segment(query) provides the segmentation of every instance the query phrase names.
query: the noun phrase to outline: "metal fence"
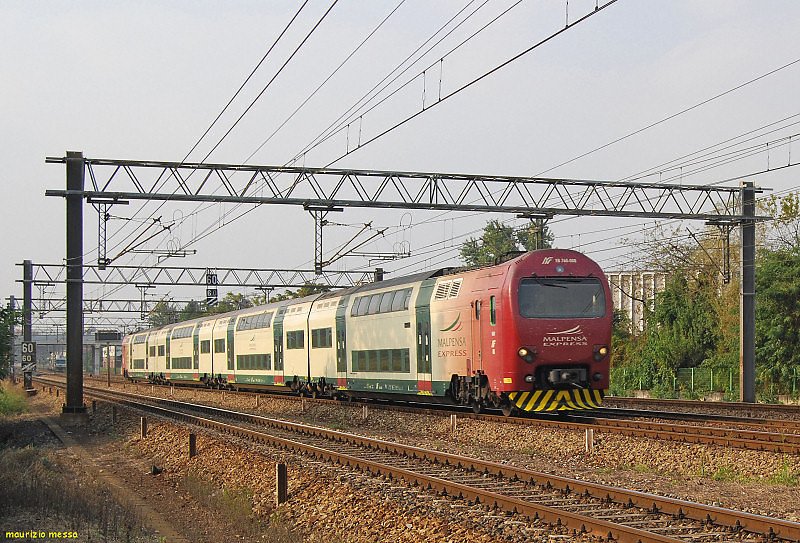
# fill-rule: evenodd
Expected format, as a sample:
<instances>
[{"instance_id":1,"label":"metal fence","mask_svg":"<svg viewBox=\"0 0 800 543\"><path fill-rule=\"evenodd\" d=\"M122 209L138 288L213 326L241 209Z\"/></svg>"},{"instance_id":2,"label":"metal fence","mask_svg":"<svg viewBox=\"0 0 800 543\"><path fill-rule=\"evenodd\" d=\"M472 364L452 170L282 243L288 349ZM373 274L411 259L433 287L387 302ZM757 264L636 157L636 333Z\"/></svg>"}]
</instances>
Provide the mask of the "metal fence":
<instances>
[{"instance_id":1,"label":"metal fence","mask_svg":"<svg viewBox=\"0 0 800 543\"><path fill-rule=\"evenodd\" d=\"M722 394L725 400L735 400L739 398L739 369L716 369L704 367L690 368L679 368L674 374L657 376L630 369L626 366L611 369L611 395L630 395L636 390L650 391L653 396L684 398L696 398L714 394ZM796 399L800 393L800 366L793 366L782 379L774 379L758 376L756 382L756 393L764 401L776 400L779 395L788 395Z\"/></svg>"}]
</instances>

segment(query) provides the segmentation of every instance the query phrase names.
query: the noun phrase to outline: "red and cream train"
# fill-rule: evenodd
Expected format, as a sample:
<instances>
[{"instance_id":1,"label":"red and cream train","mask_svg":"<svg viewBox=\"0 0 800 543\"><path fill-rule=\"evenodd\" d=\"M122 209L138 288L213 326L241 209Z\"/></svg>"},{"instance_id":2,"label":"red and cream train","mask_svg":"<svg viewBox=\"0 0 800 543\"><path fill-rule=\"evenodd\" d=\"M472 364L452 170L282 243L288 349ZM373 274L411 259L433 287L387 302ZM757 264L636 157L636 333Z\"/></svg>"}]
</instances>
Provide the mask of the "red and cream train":
<instances>
[{"instance_id":1,"label":"red and cream train","mask_svg":"<svg viewBox=\"0 0 800 543\"><path fill-rule=\"evenodd\" d=\"M585 255L570 250L548 249L530 252L498 265L470 270L438 270L246 309L134 333L123 339L123 366L129 378L244 388L280 388L338 397L377 397L465 404L502 408L506 414L514 409L542 411L597 408L609 383L609 353L613 312L608 282L600 267Z\"/></svg>"}]
</instances>

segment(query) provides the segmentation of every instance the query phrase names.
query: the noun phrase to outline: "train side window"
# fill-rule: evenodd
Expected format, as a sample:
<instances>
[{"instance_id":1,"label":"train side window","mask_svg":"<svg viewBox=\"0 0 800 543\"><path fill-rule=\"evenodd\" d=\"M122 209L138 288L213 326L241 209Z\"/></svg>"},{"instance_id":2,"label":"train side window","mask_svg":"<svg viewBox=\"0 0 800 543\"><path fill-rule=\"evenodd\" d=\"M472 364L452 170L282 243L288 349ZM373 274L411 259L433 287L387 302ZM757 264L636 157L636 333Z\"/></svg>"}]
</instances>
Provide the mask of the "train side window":
<instances>
[{"instance_id":1,"label":"train side window","mask_svg":"<svg viewBox=\"0 0 800 543\"><path fill-rule=\"evenodd\" d=\"M200 352L201 354L205 354L210 353L211 347L210 342L211 344L210 340L204 340L200 342Z\"/></svg>"},{"instance_id":2,"label":"train side window","mask_svg":"<svg viewBox=\"0 0 800 543\"><path fill-rule=\"evenodd\" d=\"M369 305L368 314L377 314L380 304L381 294L375 294L370 297Z\"/></svg>"},{"instance_id":3,"label":"train side window","mask_svg":"<svg viewBox=\"0 0 800 543\"><path fill-rule=\"evenodd\" d=\"M165 345L159 345L158 348L158 356L161 357L165 356Z\"/></svg>"},{"instance_id":4,"label":"train side window","mask_svg":"<svg viewBox=\"0 0 800 543\"><path fill-rule=\"evenodd\" d=\"M359 307L362 300L362 297L356 297L354 301L351 310L351 316L357 316Z\"/></svg>"},{"instance_id":5,"label":"train side window","mask_svg":"<svg viewBox=\"0 0 800 543\"><path fill-rule=\"evenodd\" d=\"M369 296L365 296L361 298L361 300L360 304L358 308L358 316L363 316L368 314L369 304Z\"/></svg>"},{"instance_id":6,"label":"train side window","mask_svg":"<svg viewBox=\"0 0 800 543\"><path fill-rule=\"evenodd\" d=\"M496 313L495 296L491 296L490 299L490 323L493 327L496 323Z\"/></svg>"},{"instance_id":7,"label":"train side window","mask_svg":"<svg viewBox=\"0 0 800 543\"><path fill-rule=\"evenodd\" d=\"M217 353L225 353L226 351L226 340L224 339L215 339L214 342L214 352Z\"/></svg>"},{"instance_id":8,"label":"train side window","mask_svg":"<svg viewBox=\"0 0 800 543\"><path fill-rule=\"evenodd\" d=\"M405 290L397 290L392 293L393 295L391 309L391 311L400 311L404 309L405 297Z\"/></svg>"},{"instance_id":9,"label":"train side window","mask_svg":"<svg viewBox=\"0 0 800 543\"><path fill-rule=\"evenodd\" d=\"M475 320L480 320L481 303L480 300L476 300L474 304L475 316Z\"/></svg>"},{"instance_id":10,"label":"train side window","mask_svg":"<svg viewBox=\"0 0 800 543\"><path fill-rule=\"evenodd\" d=\"M394 292L386 292L381 295L379 310L380 313L390 312L392 305L394 296Z\"/></svg>"},{"instance_id":11,"label":"train side window","mask_svg":"<svg viewBox=\"0 0 800 543\"><path fill-rule=\"evenodd\" d=\"M404 302L403 309L406 310L408 309L410 305L410 301L412 293L412 288L408 288L404 290L405 295L404 298Z\"/></svg>"}]
</instances>

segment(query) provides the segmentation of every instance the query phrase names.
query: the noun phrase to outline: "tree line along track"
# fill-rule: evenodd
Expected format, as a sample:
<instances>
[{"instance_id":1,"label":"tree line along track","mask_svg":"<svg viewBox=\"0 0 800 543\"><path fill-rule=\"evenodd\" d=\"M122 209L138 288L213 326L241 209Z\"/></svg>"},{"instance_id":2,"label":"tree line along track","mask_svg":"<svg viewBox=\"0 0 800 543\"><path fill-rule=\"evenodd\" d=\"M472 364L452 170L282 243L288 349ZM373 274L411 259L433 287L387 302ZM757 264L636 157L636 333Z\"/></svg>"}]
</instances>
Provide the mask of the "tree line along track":
<instances>
[{"instance_id":1,"label":"tree line along track","mask_svg":"<svg viewBox=\"0 0 800 543\"><path fill-rule=\"evenodd\" d=\"M761 428L757 430L671 422L659 422L644 420L631 420L616 418L606 418L594 415L538 416L518 416L506 417L501 415L483 414L476 414L464 409L454 410L452 406L443 406L438 409L430 407L412 407L397 405L377 404L383 409L409 412L440 413L445 409L450 412L456 412L458 416L493 422L538 426L581 431L591 429L633 437L644 437L679 442L715 445L750 450L774 452L788 454L800 454L800 434L774 430L796 430L796 425L786 421L775 421L775 428L767 422L761 421L755 424ZM659 412L634 411L628 416L639 417L659 418ZM342 403L335 400L305 398L305 401ZM253 395L256 393L227 391L228 394ZM297 396L281 394L280 397L300 400ZM152 387L154 391L160 385L140 385ZM752 421L741 423L753 426Z\"/></svg>"},{"instance_id":2,"label":"tree line along track","mask_svg":"<svg viewBox=\"0 0 800 543\"><path fill-rule=\"evenodd\" d=\"M359 436L331 430L203 405L153 397L141 397L134 393L85 387L87 395L140 411L300 453L393 479L399 479L440 493L569 527L579 532L587 532L626 543L649 541L661 543L704 540L751 542L773 539L800 541L800 524L787 521L551 475L506 465Z\"/></svg>"}]
</instances>

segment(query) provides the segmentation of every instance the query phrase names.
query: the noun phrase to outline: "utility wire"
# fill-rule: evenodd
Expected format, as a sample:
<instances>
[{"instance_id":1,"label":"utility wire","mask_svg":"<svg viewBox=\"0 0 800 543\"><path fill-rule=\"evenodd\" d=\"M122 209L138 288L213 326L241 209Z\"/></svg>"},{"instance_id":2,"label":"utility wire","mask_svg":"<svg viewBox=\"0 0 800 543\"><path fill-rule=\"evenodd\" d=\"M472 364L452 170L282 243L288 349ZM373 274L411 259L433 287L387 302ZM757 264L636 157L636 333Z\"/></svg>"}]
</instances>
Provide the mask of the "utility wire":
<instances>
[{"instance_id":1,"label":"utility wire","mask_svg":"<svg viewBox=\"0 0 800 543\"><path fill-rule=\"evenodd\" d=\"M308 0L305 0L262 57L233 95L228 101L208 127L182 159L181 163L185 162L191 154L198 146L228 109L270 54L298 17L308 2ZM159 203L155 210L154 209L144 221L149 221L168 201L166 200ZM111 251L126 242L124 239L111 247ZM138 213L143 210L145 206L141 206L130 219L137 217ZM133 236L142 227L137 227L129 236ZM168 181L165 179L160 184L161 187ZM173 194L179 190L176 188Z\"/></svg>"},{"instance_id":2,"label":"utility wire","mask_svg":"<svg viewBox=\"0 0 800 543\"><path fill-rule=\"evenodd\" d=\"M246 163L251 159L300 111L322 88L366 43L389 19L407 0L401 0L396 6L357 46L327 77L324 81L317 86L312 93L308 95L302 103L296 107L292 113L247 157L242 163Z\"/></svg>"},{"instance_id":3,"label":"utility wire","mask_svg":"<svg viewBox=\"0 0 800 543\"><path fill-rule=\"evenodd\" d=\"M271 85L278 76L293 58L324 20L340 0L333 0L330 6L291 54L288 59L284 62L275 74L262 89L259 93L251 102L245 110L208 153L204 157L201 162L205 161L219 146L251 109Z\"/></svg>"},{"instance_id":4,"label":"utility wire","mask_svg":"<svg viewBox=\"0 0 800 543\"><path fill-rule=\"evenodd\" d=\"M469 42L520 4L522 0L518 0L442 55L439 59L425 68L378 101L367 108L368 104L410 69L416 61L407 67L386 83L372 96L367 98L383 81L374 87L348 110L326 129L327 133L317 137L316 142L306 147L294 157L296 159L325 142L359 119L363 117L394 96L403 89L415 82L420 76L424 78L427 71L439 65L441 74L444 60L456 51ZM462 25L468 21L475 13L486 5L488 0L479 6L462 21L419 56L420 60ZM345 116L356 107L356 112L351 113L349 118ZM398 65L389 75L399 68ZM360 107L359 103L366 99Z\"/></svg>"},{"instance_id":5,"label":"utility wire","mask_svg":"<svg viewBox=\"0 0 800 543\"><path fill-rule=\"evenodd\" d=\"M555 32L485 73L441 98L430 106L408 117L404 120L387 129L345 154L325 165L325 167L328 167L357 150L378 139L413 119L437 105L463 91L522 57L597 13L616 2L618 0L611 0L606 3L561 29ZM214 230L208 231L198 236L182 247L187 247L219 229L215 228ZM232 219L235 220L247 214L258 206L254 206Z\"/></svg>"},{"instance_id":6,"label":"utility wire","mask_svg":"<svg viewBox=\"0 0 800 543\"><path fill-rule=\"evenodd\" d=\"M800 62L799 58L747 81L739 85L666 117L600 146L549 168L533 176L538 177L562 166L569 164L638 134L700 107L767 77Z\"/></svg>"},{"instance_id":7,"label":"utility wire","mask_svg":"<svg viewBox=\"0 0 800 543\"><path fill-rule=\"evenodd\" d=\"M345 116L356 107L377 88L390 77L427 44L445 29L449 25L461 15L476 0L471 0L411 53L392 70L377 84L335 121L332 126ZM199 234L183 246L183 248L188 247L220 229L222 227L211 224ZM475 15L479 9L485 5L489 0L486 0L473 11L453 29L438 40L435 45L437 45L458 27ZM258 205L249 208L231 219L228 224L248 214L259 206ZM225 216L235 212L242 204L237 204L231 209L225 212ZM330 127L330 126L323 131L323 135ZM302 156L302 151L295 156Z\"/></svg>"},{"instance_id":8,"label":"utility wire","mask_svg":"<svg viewBox=\"0 0 800 543\"><path fill-rule=\"evenodd\" d=\"M379 139L436 106L458 94L507 66L577 25L600 12L611 5L617 2L617 0L610 0L603 5L596 7L596 9L548 36L490 70L446 95L426 108L424 108L369 139L355 148L351 151L349 150L344 154L328 163L325 167L329 166L348 156L354 152Z\"/></svg>"}]
</instances>

